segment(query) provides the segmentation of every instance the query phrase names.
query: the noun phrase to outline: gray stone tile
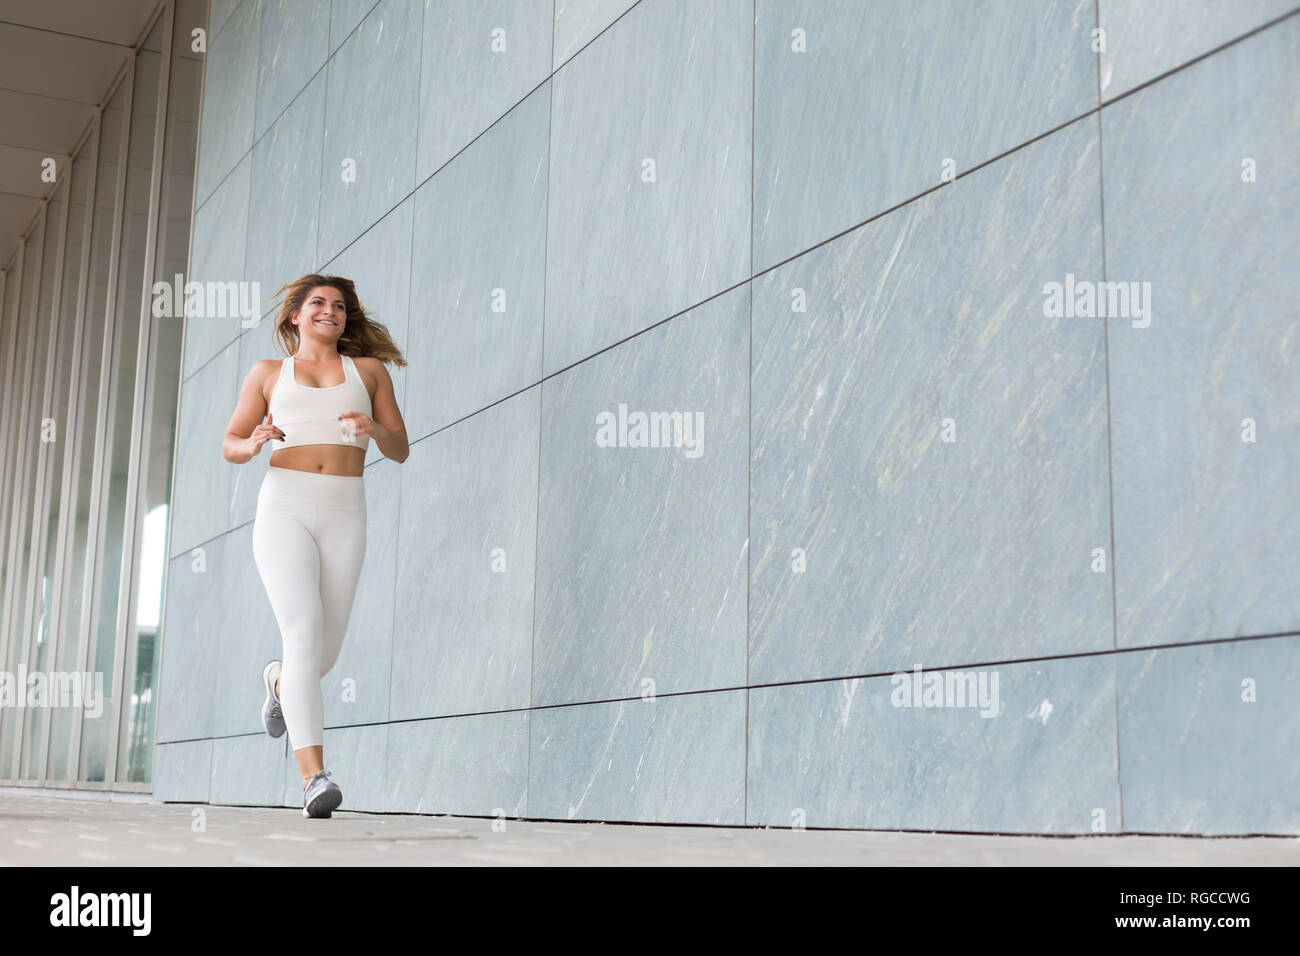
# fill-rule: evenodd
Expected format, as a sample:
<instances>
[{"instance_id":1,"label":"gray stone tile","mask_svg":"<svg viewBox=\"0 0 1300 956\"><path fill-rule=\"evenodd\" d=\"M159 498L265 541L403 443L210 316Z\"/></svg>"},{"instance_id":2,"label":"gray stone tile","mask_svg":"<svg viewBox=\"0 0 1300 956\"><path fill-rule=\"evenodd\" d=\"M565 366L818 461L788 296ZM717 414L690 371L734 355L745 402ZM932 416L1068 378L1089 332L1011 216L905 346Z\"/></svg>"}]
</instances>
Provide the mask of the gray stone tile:
<instances>
[{"instance_id":1,"label":"gray stone tile","mask_svg":"<svg viewBox=\"0 0 1300 956\"><path fill-rule=\"evenodd\" d=\"M544 87L526 100L417 192L415 199L415 265L411 286L410 360L422 383L409 389L405 414L411 439L428 434L540 380L542 356L549 91Z\"/></svg>"},{"instance_id":2,"label":"gray stone tile","mask_svg":"<svg viewBox=\"0 0 1300 956\"><path fill-rule=\"evenodd\" d=\"M243 0L217 35L210 36L206 57L195 205L200 208L253 143L257 76L257 53L262 0Z\"/></svg>"},{"instance_id":3,"label":"gray stone tile","mask_svg":"<svg viewBox=\"0 0 1300 956\"><path fill-rule=\"evenodd\" d=\"M284 781L283 772L283 739L275 740L262 733L256 735L216 738L212 742L211 804L218 805L283 806Z\"/></svg>"},{"instance_id":4,"label":"gray stone tile","mask_svg":"<svg viewBox=\"0 0 1300 956\"><path fill-rule=\"evenodd\" d=\"M736 825L744 823L745 691L741 690L539 709L533 712L528 779L528 816L538 818Z\"/></svg>"},{"instance_id":5,"label":"gray stone tile","mask_svg":"<svg viewBox=\"0 0 1300 956\"><path fill-rule=\"evenodd\" d=\"M1296 705L1300 675L1300 636L1283 637L1118 654L1120 771L1124 804L1124 829L1128 832L1196 833L1209 835L1259 833L1300 835L1300 710Z\"/></svg>"},{"instance_id":6,"label":"gray stone tile","mask_svg":"<svg viewBox=\"0 0 1300 956\"><path fill-rule=\"evenodd\" d=\"M303 2L299 0L261 0L262 12L258 33L260 40L260 57L258 61L256 118L253 139L259 139L325 63L330 25L330 6L328 2ZM321 139L318 131L298 144L304 149L315 148Z\"/></svg>"},{"instance_id":7,"label":"gray stone tile","mask_svg":"<svg viewBox=\"0 0 1300 956\"><path fill-rule=\"evenodd\" d=\"M754 282L751 510L750 682L757 683L887 672L921 663L931 667L1112 648L1111 581L1092 570L1093 548L1110 549L1103 319L1046 318L1044 286L1068 274L1101 278L1097 119L1090 116L763 276Z\"/></svg>"},{"instance_id":8,"label":"gray stone tile","mask_svg":"<svg viewBox=\"0 0 1300 956\"><path fill-rule=\"evenodd\" d=\"M544 360L546 375L567 366L744 280L750 273L749 222L751 194L751 62L753 3L747 0L694 4L678 0L639 3L553 78Z\"/></svg>"},{"instance_id":9,"label":"gray stone tile","mask_svg":"<svg viewBox=\"0 0 1300 956\"><path fill-rule=\"evenodd\" d=\"M420 57L419 143L416 182L423 182L549 76L552 35L553 0L513 0L507 2L465 4L454 0L425 0L423 15L423 47Z\"/></svg>"},{"instance_id":10,"label":"gray stone tile","mask_svg":"<svg viewBox=\"0 0 1300 956\"><path fill-rule=\"evenodd\" d=\"M319 73L252 149L251 209L257 221L251 226L247 246L247 273L260 284L264 315L274 307L273 297L282 285L316 270L318 207L321 203L321 138L324 134L325 72Z\"/></svg>"},{"instance_id":11,"label":"gray stone tile","mask_svg":"<svg viewBox=\"0 0 1300 956\"><path fill-rule=\"evenodd\" d=\"M1300 428L1300 335L1296 334L1296 302L1300 295L1294 227L1300 213L1300 182L1293 174L1300 117L1300 17L1295 17L1103 109L1107 274L1110 281L1150 283L1147 318L1111 320L1109 340L1118 642L1120 647L1300 630ZM1243 160L1255 161L1256 182L1243 182Z\"/></svg>"},{"instance_id":12,"label":"gray stone tile","mask_svg":"<svg viewBox=\"0 0 1300 956\"><path fill-rule=\"evenodd\" d=\"M633 5L634 0L554 0L554 34L553 69L557 69Z\"/></svg>"},{"instance_id":13,"label":"gray stone tile","mask_svg":"<svg viewBox=\"0 0 1300 956\"><path fill-rule=\"evenodd\" d=\"M152 778L153 792L154 800L205 803L209 801L212 757L212 739L156 745Z\"/></svg>"},{"instance_id":14,"label":"gray stone tile","mask_svg":"<svg viewBox=\"0 0 1300 956\"><path fill-rule=\"evenodd\" d=\"M159 743L208 737L212 735L212 715L214 704L212 680L218 665L226 607L225 580L230 571L226 537L222 536L172 560L167 573L167 592L160 667L156 739Z\"/></svg>"},{"instance_id":15,"label":"gray stone tile","mask_svg":"<svg viewBox=\"0 0 1300 956\"><path fill-rule=\"evenodd\" d=\"M739 685L744 683L747 557L746 520L749 289L741 286L543 383L536 627L533 663L533 705L639 696L650 680L657 694ZM633 447L635 416L678 415L684 430L660 436L658 424L640 430L653 447ZM620 447L606 447L602 415L614 420L609 430Z\"/></svg>"},{"instance_id":16,"label":"gray stone tile","mask_svg":"<svg viewBox=\"0 0 1300 956\"><path fill-rule=\"evenodd\" d=\"M528 781L528 710L427 720L388 723L386 810L390 812L438 814L467 814L511 817L525 815Z\"/></svg>"},{"instance_id":17,"label":"gray stone tile","mask_svg":"<svg viewBox=\"0 0 1300 956\"><path fill-rule=\"evenodd\" d=\"M906 3L828 3L761 0L757 3L753 180L754 271L761 271L942 182L946 159L961 173L1097 106L1096 58L1089 41L1095 23L1094 0L1043 3L1038 0L1003 0L982 4L922 0ZM792 49L797 39L806 39L806 53Z\"/></svg>"},{"instance_id":18,"label":"gray stone tile","mask_svg":"<svg viewBox=\"0 0 1300 956\"><path fill-rule=\"evenodd\" d=\"M388 714L392 645L394 633L394 601L399 550L398 529L399 486L402 479L401 465L385 460L366 468L365 487L367 513L366 554L342 647L334 666L322 680L325 727L387 720Z\"/></svg>"},{"instance_id":19,"label":"gray stone tile","mask_svg":"<svg viewBox=\"0 0 1300 956\"><path fill-rule=\"evenodd\" d=\"M332 55L367 14L377 6L379 0L332 0L330 26L330 52Z\"/></svg>"},{"instance_id":20,"label":"gray stone tile","mask_svg":"<svg viewBox=\"0 0 1300 956\"><path fill-rule=\"evenodd\" d=\"M254 560L252 543L253 523L246 523L224 537L228 569L221 583L224 593L221 605L223 612L214 621L219 647L216 667L205 681L213 700L212 735L231 736L238 734L265 733L260 714L265 698L261 672L269 660L282 657L282 645L278 624Z\"/></svg>"},{"instance_id":21,"label":"gray stone tile","mask_svg":"<svg viewBox=\"0 0 1300 956\"><path fill-rule=\"evenodd\" d=\"M988 693L973 706L932 706L942 699L925 697L926 672L921 674L921 707L911 692L916 674L910 671L897 681L891 676L752 688L749 707L747 825L1050 833L1091 833L1097 824L1112 833L1120 827L1116 761L1114 655L1100 655L1072 659L1003 665L989 669L942 672L944 703L959 703L956 675L950 697L947 675L973 674Z\"/></svg>"},{"instance_id":22,"label":"gray stone tile","mask_svg":"<svg viewBox=\"0 0 1300 956\"><path fill-rule=\"evenodd\" d=\"M1106 48L1100 55L1100 82L1103 101L1108 101L1159 75L1175 68L1295 8L1294 0L1236 0L1228 4L1220 0L1097 0L1100 27L1105 30Z\"/></svg>"},{"instance_id":23,"label":"gray stone tile","mask_svg":"<svg viewBox=\"0 0 1300 956\"><path fill-rule=\"evenodd\" d=\"M225 347L219 354L183 383L176 439L177 447L170 533L168 548L169 556L175 556L226 531L229 514L224 503L229 501L232 469L237 467L222 456L222 442L237 396L236 366L240 344L236 341Z\"/></svg>"},{"instance_id":24,"label":"gray stone tile","mask_svg":"<svg viewBox=\"0 0 1300 956\"><path fill-rule=\"evenodd\" d=\"M320 198L320 227L316 259L327 262L386 213L414 188L416 125L419 91L420 0L383 0L329 61Z\"/></svg>"},{"instance_id":25,"label":"gray stone tile","mask_svg":"<svg viewBox=\"0 0 1300 956\"><path fill-rule=\"evenodd\" d=\"M385 326L408 360L412 361L408 324L413 206L415 201L411 197L369 229L323 269L324 274L342 276L354 282L359 297L373 320ZM387 365L395 395L407 427L408 440L415 440L404 399L406 368ZM365 461L369 465L385 458L375 441L370 441ZM427 302L422 309L422 316L430 312ZM421 370L422 375L429 375L425 365Z\"/></svg>"},{"instance_id":26,"label":"gray stone tile","mask_svg":"<svg viewBox=\"0 0 1300 956\"><path fill-rule=\"evenodd\" d=\"M540 394L536 386L415 445L402 470L397 553L402 557L397 567L390 716L395 719L528 707L533 616Z\"/></svg>"},{"instance_id":27,"label":"gray stone tile","mask_svg":"<svg viewBox=\"0 0 1300 956\"><path fill-rule=\"evenodd\" d=\"M241 284L247 281L244 256L247 237L250 163L247 154L203 206L194 213L190 280L205 284L201 300L186 317L185 351L183 377L187 377L233 341L243 330L241 317L237 313L245 298L251 302L251 293ZM252 303L256 314L259 303ZM236 283L233 289L226 283Z\"/></svg>"}]
</instances>

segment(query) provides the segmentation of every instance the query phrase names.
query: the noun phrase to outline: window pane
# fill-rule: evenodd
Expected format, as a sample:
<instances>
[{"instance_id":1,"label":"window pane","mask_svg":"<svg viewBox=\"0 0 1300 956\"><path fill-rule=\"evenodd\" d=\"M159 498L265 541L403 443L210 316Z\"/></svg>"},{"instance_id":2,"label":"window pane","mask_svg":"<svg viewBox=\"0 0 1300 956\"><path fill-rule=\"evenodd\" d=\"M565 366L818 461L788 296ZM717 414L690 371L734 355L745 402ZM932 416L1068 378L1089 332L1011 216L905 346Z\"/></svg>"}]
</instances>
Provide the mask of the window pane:
<instances>
[{"instance_id":1,"label":"window pane","mask_svg":"<svg viewBox=\"0 0 1300 956\"><path fill-rule=\"evenodd\" d=\"M123 661L116 660L119 604L123 575L129 584L133 565L129 555L123 555L125 521L135 513L127 499L127 483L131 457L136 376L141 373L137 361L155 129L161 58L162 17L158 19L136 60L118 274L116 288L108 402L108 439L100 497L101 511L98 606L92 641L92 671L103 672L103 709L96 718L86 713L82 733L82 780L104 780L117 703L114 680Z\"/></svg>"},{"instance_id":2,"label":"window pane","mask_svg":"<svg viewBox=\"0 0 1300 956\"><path fill-rule=\"evenodd\" d=\"M27 594L35 465L34 442L40 438L32 424L39 411L32 397L33 385L43 370L46 336L38 334L43 328L36 311L45 229L39 222L27 241L23 267L23 284L20 298L22 347L19 353L21 389L14 402L15 428L11 442L16 459L12 486L4 490L10 493L11 516L8 545L10 558L9 573L6 583L7 615L3 627L7 642L4 669L15 674L27 665L27 635L23 624L28 607ZM25 708L5 707L0 709L0 778L12 779L17 777L19 743ZM20 690L25 693L25 680Z\"/></svg>"},{"instance_id":3,"label":"window pane","mask_svg":"<svg viewBox=\"0 0 1300 956\"><path fill-rule=\"evenodd\" d=\"M178 393L182 368L183 297L176 295L172 314L154 318L150 309L153 378L149 383L148 461L142 466L141 506L145 513L141 537L137 544L136 614L129 633L126 652L127 709L119 739L118 781L146 782L151 781L159 649L160 612L165 578L169 503ZM190 31L203 23L207 12L203 0L182 0L177 5L173 36L171 75L169 81L155 280L170 283L187 271L199 108L203 62L190 48Z\"/></svg>"},{"instance_id":4,"label":"window pane","mask_svg":"<svg viewBox=\"0 0 1300 956\"><path fill-rule=\"evenodd\" d=\"M32 603L22 631L30 636L27 655L27 673L49 671L52 642L46 619L53 596L53 565L57 534L62 449L58 386L62 352L72 324L58 321L63 312L55 312L56 282L60 283L61 245L65 239L63 219L68 195L68 169L59 171L63 177L48 205L38 314L39 334L52 344L44 348L55 356L52 364L47 354L39 368L32 392L35 430L31 452L36 458L34 496L40 507L34 505L32 541L35 589L28 598ZM42 737L48 722L51 691L57 692L59 684L47 680L45 705L24 709L25 728L19 772L23 779L40 779L43 775Z\"/></svg>"}]
</instances>

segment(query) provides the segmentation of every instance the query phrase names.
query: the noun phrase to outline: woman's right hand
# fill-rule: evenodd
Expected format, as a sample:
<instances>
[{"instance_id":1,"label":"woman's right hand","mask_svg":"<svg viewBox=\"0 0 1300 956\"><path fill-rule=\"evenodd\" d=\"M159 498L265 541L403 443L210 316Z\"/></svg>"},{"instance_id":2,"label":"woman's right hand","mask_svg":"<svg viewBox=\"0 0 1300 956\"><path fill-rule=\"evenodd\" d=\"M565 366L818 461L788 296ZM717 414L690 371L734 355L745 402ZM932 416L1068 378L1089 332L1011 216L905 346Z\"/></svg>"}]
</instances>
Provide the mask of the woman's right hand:
<instances>
[{"instance_id":1,"label":"woman's right hand","mask_svg":"<svg viewBox=\"0 0 1300 956\"><path fill-rule=\"evenodd\" d=\"M272 423L272 416L268 414L265 422L257 425L249 439L252 455L256 456L260 451L263 444L269 439L285 440L285 433Z\"/></svg>"}]
</instances>

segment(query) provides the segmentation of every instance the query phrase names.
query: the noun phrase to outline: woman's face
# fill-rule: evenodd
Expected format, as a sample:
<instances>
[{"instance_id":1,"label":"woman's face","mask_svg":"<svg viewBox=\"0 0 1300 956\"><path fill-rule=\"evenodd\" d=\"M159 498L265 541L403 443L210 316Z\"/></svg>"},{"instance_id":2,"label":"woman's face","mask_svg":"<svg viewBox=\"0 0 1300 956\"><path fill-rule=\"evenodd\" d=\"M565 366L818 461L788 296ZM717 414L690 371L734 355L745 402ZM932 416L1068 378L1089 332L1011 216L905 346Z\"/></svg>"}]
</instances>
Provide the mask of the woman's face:
<instances>
[{"instance_id":1,"label":"woman's face","mask_svg":"<svg viewBox=\"0 0 1300 956\"><path fill-rule=\"evenodd\" d=\"M346 321L346 310L341 290L328 286L317 286L310 291L299 311L296 323L302 339L313 339L325 344L334 344L343 332Z\"/></svg>"}]
</instances>

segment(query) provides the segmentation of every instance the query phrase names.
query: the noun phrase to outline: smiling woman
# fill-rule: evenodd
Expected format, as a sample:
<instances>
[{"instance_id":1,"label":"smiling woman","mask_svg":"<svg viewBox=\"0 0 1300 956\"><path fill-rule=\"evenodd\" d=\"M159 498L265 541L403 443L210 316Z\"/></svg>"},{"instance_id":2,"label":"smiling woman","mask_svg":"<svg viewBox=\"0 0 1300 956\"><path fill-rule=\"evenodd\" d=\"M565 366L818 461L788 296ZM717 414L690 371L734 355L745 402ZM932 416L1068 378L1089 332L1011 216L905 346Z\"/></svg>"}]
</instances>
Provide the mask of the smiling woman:
<instances>
[{"instance_id":1,"label":"smiling woman","mask_svg":"<svg viewBox=\"0 0 1300 956\"><path fill-rule=\"evenodd\" d=\"M366 547L366 509L363 476L366 451L372 437L384 456L401 463L410 455L404 424L385 363L407 364L385 327L365 312L351 280L312 273L282 287L275 332L288 357L258 361L246 376L223 442L223 455L235 464L250 461L268 440L277 443L259 493L252 541L255 560L281 631L284 659L270 661L263 669L263 726L273 738L288 732L304 782L303 815L329 818L343 796L323 766L323 704L320 682L338 658L353 602Z\"/></svg>"}]
</instances>

